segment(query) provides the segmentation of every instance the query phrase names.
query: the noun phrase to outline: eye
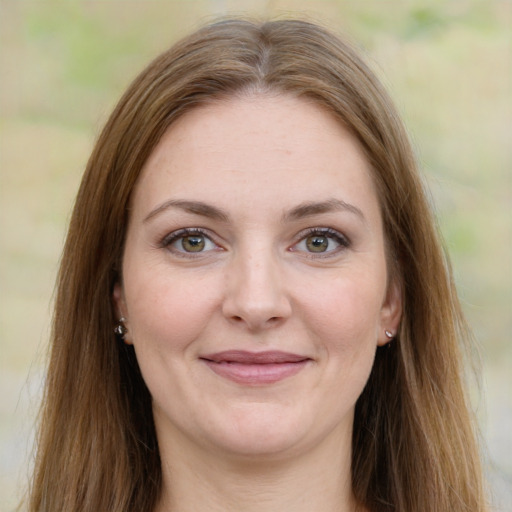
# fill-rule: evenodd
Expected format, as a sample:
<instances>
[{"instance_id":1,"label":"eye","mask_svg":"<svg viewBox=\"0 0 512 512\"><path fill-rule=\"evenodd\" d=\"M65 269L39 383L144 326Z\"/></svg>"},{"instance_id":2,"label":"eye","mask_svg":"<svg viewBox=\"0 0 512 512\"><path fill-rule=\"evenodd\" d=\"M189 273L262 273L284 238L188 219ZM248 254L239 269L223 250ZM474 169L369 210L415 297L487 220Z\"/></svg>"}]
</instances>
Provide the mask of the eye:
<instances>
[{"instance_id":1,"label":"eye","mask_svg":"<svg viewBox=\"0 0 512 512\"><path fill-rule=\"evenodd\" d=\"M294 251L300 251L312 254L328 254L338 252L341 248L345 248L350 245L349 240L342 234L330 228L312 228L302 235L301 240L291 248Z\"/></svg>"},{"instance_id":2,"label":"eye","mask_svg":"<svg viewBox=\"0 0 512 512\"><path fill-rule=\"evenodd\" d=\"M196 228L192 229L188 228L171 233L165 237L162 243L162 246L176 253L187 254L201 253L215 250L220 248L212 239L201 230Z\"/></svg>"}]
</instances>

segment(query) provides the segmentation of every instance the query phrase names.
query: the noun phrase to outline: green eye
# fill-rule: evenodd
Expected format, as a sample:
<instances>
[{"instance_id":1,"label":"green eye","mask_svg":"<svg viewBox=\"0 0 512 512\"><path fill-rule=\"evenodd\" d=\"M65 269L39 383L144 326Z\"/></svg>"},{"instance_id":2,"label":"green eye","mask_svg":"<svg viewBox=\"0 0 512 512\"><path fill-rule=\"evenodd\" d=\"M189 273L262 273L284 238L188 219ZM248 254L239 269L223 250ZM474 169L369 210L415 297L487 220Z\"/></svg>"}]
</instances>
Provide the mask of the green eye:
<instances>
[{"instance_id":1,"label":"green eye","mask_svg":"<svg viewBox=\"0 0 512 512\"><path fill-rule=\"evenodd\" d=\"M192 229L186 228L174 232L168 235L161 243L161 245L177 255L182 255L182 256L195 254L199 256L202 253L206 253L220 248L207 234L203 233L197 229Z\"/></svg>"},{"instance_id":2,"label":"green eye","mask_svg":"<svg viewBox=\"0 0 512 512\"><path fill-rule=\"evenodd\" d=\"M181 238L181 245L183 250L187 252L200 252L204 250L206 244L204 236L200 235L189 235Z\"/></svg>"},{"instance_id":3,"label":"green eye","mask_svg":"<svg viewBox=\"0 0 512 512\"><path fill-rule=\"evenodd\" d=\"M334 229L325 227L311 228L305 232L299 242L293 246L292 250L302 252L310 255L311 256L316 255L324 257L337 255L342 249L350 247L350 242L346 236Z\"/></svg>"},{"instance_id":4,"label":"green eye","mask_svg":"<svg viewBox=\"0 0 512 512\"><path fill-rule=\"evenodd\" d=\"M317 252L315 253L325 252L328 248L329 244L329 240L327 236L321 235L312 235L307 237L305 241L307 249L311 252Z\"/></svg>"}]
</instances>

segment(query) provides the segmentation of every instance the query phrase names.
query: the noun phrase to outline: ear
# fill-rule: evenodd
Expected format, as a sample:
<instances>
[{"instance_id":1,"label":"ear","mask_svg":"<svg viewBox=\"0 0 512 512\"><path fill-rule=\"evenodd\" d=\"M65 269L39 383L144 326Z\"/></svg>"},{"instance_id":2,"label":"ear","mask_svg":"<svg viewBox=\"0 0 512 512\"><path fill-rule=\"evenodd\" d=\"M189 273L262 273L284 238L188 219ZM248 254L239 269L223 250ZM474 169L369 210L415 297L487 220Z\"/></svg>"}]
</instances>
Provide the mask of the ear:
<instances>
[{"instance_id":1,"label":"ear","mask_svg":"<svg viewBox=\"0 0 512 512\"><path fill-rule=\"evenodd\" d=\"M122 285L117 281L114 286L113 293L113 300L114 308L117 319L124 317L126 317L126 306L124 298L124 294Z\"/></svg>"},{"instance_id":2,"label":"ear","mask_svg":"<svg viewBox=\"0 0 512 512\"><path fill-rule=\"evenodd\" d=\"M133 344L131 339L131 335L129 327L128 317L126 304L124 296L124 291L122 286L118 281L114 286L113 292L112 296L113 300L114 309L117 320L124 318L123 324L127 331L123 338L124 342L127 344Z\"/></svg>"},{"instance_id":3,"label":"ear","mask_svg":"<svg viewBox=\"0 0 512 512\"><path fill-rule=\"evenodd\" d=\"M381 309L381 318L379 331L377 337L377 346L383 346L390 342L396 334L398 330L402 314L402 287L399 279L393 278L389 283L384 302ZM386 331L394 336L390 338L387 336Z\"/></svg>"}]
</instances>

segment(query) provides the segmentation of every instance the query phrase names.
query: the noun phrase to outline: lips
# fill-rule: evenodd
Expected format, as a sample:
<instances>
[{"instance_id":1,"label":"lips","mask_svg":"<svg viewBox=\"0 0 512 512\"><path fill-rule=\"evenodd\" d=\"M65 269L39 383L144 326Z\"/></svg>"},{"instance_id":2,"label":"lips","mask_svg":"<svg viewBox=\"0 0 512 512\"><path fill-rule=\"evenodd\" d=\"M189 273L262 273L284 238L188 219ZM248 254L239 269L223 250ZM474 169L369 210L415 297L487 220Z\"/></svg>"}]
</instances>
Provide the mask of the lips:
<instances>
[{"instance_id":1,"label":"lips","mask_svg":"<svg viewBox=\"0 0 512 512\"><path fill-rule=\"evenodd\" d=\"M278 351L254 352L232 350L202 356L201 359L215 374L240 384L253 385L271 384L292 376L304 369L311 359L302 355Z\"/></svg>"}]
</instances>

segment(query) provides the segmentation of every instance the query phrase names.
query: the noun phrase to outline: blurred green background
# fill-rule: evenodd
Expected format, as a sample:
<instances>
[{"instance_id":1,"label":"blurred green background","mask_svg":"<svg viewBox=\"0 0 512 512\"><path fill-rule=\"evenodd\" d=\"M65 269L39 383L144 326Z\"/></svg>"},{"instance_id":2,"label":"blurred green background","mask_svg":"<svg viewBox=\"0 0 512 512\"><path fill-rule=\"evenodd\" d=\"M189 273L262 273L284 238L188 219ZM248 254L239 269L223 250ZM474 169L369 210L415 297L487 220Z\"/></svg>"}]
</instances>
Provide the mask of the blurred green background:
<instances>
[{"instance_id":1,"label":"blurred green background","mask_svg":"<svg viewBox=\"0 0 512 512\"><path fill-rule=\"evenodd\" d=\"M0 0L0 512L13 510L27 479L33 433L32 429L43 380L53 285L69 214L83 169L97 134L123 89L148 61L182 35L217 16L227 13L271 17L299 14L318 20L345 34L363 48L372 65L390 91L408 124L439 218L464 306L478 341L482 362L482 388L474 387L474 401L488 455L488 470L497 502L503 503L501 510L511 510L512 496L512 147L512 2L508 0L459 1L379 0L225 0L161 0L48 1Z\"/></svg>"}]
</instances>

